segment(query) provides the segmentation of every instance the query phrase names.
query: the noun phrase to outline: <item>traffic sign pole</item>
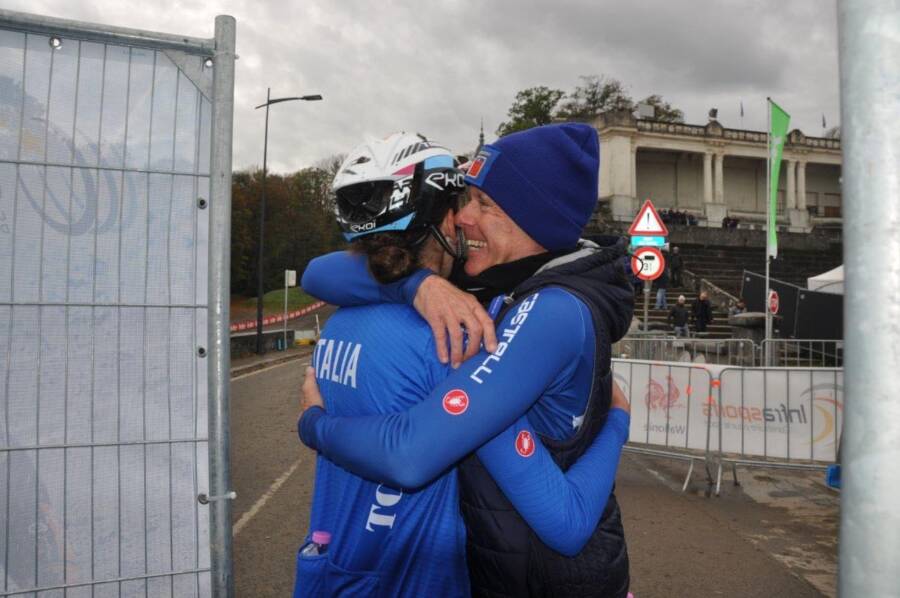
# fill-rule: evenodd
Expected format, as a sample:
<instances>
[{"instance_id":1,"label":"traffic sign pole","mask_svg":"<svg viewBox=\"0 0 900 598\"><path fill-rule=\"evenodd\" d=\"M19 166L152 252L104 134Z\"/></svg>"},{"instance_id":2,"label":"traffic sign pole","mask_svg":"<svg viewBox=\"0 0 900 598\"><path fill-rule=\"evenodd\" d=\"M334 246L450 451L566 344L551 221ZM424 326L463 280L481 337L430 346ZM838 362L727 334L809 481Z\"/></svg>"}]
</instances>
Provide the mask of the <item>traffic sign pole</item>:
<instances>
[{"instance_id":1,"label":"traffic sign pole","mask_svg":"<svg viewBox=\"0 0 900 598\"><path fill-rule=\"evenodd\" d=\"M644 318L644 332L649 332L649 303L651 292L651 288L652 284L651 280L644 280L644 308L643 312Z\"/></svg>"}]
</instances>

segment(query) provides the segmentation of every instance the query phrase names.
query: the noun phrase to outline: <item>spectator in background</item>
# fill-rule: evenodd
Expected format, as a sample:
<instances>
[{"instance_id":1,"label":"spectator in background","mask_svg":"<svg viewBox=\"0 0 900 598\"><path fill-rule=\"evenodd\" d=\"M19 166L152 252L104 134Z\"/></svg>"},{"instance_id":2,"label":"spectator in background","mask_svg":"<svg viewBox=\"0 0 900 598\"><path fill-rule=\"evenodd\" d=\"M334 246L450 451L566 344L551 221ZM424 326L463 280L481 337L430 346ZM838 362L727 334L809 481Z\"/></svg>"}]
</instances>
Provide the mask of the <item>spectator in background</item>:
<instances>
[{"instance_id":1,"label":"spectator in background","mask_svg":"<svg viewBox=\"0 0 900 598\"><path fill-rule=\"evenodd\" d=\"M692 314L696 331L705 333L708 324L712 322L713 318L712 311L712 307L706 291L701 291L697 299L692 306Z\"/></svg>"},{"instance_id":2,"label":"spectator in background","mask_svg":"<svg viewBox=\"0 0 900 598\"><path fill-rule=\"evenodd\" d=\"M655 309L667 309L667 299L666 295L669 284L669 276L668 267L666 266L659 277L655 281L657 292L655 304Z\"/></svg>"},{"instance_id":3,"label":"spectator in background","mask_svg":"<svg viewBox=\"0 0 900 598\"><path fill-rule=\"evenodd\" d=\"M689 313L686 307L686 299L684 295L679 295L676 303L670 311L668 318L669 322L672 323L676 337L689 337L689 328L688 323L689 317Z\"/></svg>"},{"instance_id":4,"label":"spectator in background","mask_svg":"<svg viewBox=\"0 0 900 598\"><path fill-rule=\"evenodd\" d=\"M671 283L673 287L682 287L682 278L683 260L678 246L672 248L672 254L669 259L669 267L671 271Z\"/></svg>"},{"instance_id":5,"label":"spectator in background","mask_svg":"<svg viewBox=\"0 0 900 598\"><path fill-rule=\"evenodd\" d=\"M745 303L743 299L739 299L737 303L732 305L729 310L729 316L732 316L744 313L747 311Z\"/></svg>"}]
</instances>

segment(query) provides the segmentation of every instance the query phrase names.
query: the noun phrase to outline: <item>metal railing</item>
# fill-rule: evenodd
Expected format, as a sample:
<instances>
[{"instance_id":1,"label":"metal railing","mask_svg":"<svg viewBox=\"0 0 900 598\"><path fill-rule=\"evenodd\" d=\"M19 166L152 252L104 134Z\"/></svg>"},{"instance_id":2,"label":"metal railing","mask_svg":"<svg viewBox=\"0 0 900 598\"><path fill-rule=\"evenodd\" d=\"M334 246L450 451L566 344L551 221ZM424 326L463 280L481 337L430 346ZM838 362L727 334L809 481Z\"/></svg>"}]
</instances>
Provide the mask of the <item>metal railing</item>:
<instances>
[{"instance_id":1,"label":"metal railing","mask_svg":"<svg viewBox=\"0 0 900 598\"><path fill-rule=\"evenodd\" d=\"M234 44L234 18L217 17L215 39L198 39L61 20L0 10L0 217L0 506L0 596L90 594L117 595L231 596L229 487L227 445L228 239Z\"/></svg>"},{"instance_id":2,"label":"metal railing","mask_svg":"<svg viewBox=\"0 0 900 598\"><path fill-rule=\"evenodd\" d=\"M844 341L831 339L768 339L757 345L750 339L741 338L721 339L708 339L688 337L660 336L642 336L627 336L612 345L612 355L617 358L642 360L744 366L765 365L765 348L770 348L770 367L839 368L843 366L844 352Z\"/></svg>"},{"instance_id":3,"label":"metal railing","mask_svg":"<svg viewBox=\"0 0 900 598\"><path fill-rule=\"evenodd\" d=\"M769 348L770 367L843 367L844 345L843 340L818 339L769 339L762 341L760 349L760 359L758 363L762 364L767 345Z\"/></svg>"},{"instance_id":4,"label":"metal railing","mask_svg":"<svg viewBox=\"0 0 900 598\"><path fill-rule=\"evenodd\" d=\"M749 366L756 365L759 348L749 339L712 339L667 337L651 338L639 338L625 337L613 345L613 355L618 358L643 360Z\"/></svg>"}]
</instances>

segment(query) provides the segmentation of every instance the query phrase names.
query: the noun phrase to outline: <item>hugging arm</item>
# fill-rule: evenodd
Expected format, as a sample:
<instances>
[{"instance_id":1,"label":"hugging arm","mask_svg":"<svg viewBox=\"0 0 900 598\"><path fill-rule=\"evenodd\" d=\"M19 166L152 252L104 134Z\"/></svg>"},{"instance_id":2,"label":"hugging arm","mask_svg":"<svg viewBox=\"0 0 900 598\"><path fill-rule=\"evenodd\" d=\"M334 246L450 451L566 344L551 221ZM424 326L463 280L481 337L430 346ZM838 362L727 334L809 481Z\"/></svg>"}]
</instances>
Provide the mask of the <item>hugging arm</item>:
<instances>
[{"instance_id":1,"label":"hugging arm","mask_svg":"<svg viewBox=\"0 0 900 598\"><path fill-rule=\"evenodd\" d=\"M614 482L622 447L627 439L630 419L628 413L621 409L613 408L610 412L602 429L586 452L564 474L558 467L545 447L541 444L526 418L522 418L477 451L478 456L495 481L519 513L545 544L564 555L573 556L579 552L594 532L606 505ZM534 443L533 453L529 453L531 447L528 442Z\"/></svg>"},{"instance_id":2,"label":"hugging arm","mask_svg":"<svg viewBox=\"0 0 900 598\"><path fill-rule=\"evenodd\" d=\"M425 484L509 426L525 413L566 366L579 357L584 345L584 330L580 312L572 306L577 300L566 293L547 289L530 296L507 313L500 325L501 343L495 355L482 351L439 384L428 397L405 412L363 417L338 417L329 415L319 408L308 409L300 419L299 430L302 441L339 465L361 476L405 488L415 488Z\"/></svg>"},{"instance_id":3,"label":"hugging arm","mask_svg":"<svg viewBox=\"0 0 900 598\"><path fill-rule=\"evenodd\" d=\"M419 269L408 277L389 284L380 284L370 274L365 256L344 251L330 253L314 259L309 263L302 277L301 284L304 291L333 305L352 306L379 303L402 303L413 305L431 327L436 339L436 353L442 363L450 361L456 367L477 352L483 336L487 350L493 351L497 344L492 320L473 296L458 289L450 283L427 269ZM464 341L463 329L468 335L468 346Z\"/></svg>"},{"instance_id":4,"label":"hugging arm","mask_svg":"<svg viewBox=\"0 0 900 598\"><path fill-rule=\"evenodd\" d=\"M347 251L340 251L327 254L311 260L303 274L301 284L304 291L325 302L339 306L354 306L379 303L403 303L412 304L419 286L425 278L434 273L427 269L418 270L410 276L394 283L383 285L378 283L369 272L365 256Z\"/></svg>"}]
</instances>

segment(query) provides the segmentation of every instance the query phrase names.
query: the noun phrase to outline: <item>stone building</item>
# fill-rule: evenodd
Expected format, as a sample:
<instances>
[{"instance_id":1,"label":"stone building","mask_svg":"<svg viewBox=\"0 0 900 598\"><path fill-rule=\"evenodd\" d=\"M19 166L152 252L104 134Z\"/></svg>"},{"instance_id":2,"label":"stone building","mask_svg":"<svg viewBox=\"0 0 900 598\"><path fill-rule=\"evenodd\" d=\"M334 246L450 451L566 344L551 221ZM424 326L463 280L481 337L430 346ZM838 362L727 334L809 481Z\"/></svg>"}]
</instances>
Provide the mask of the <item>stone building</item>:
<instances>
[{"instance_id":1,"label":"stone building","mask_svg":"<svg viewBox=\"0 0 900 598\"><path fill-rule=\"evenodd\" d=\"M631 221L644 199L652 199L657 208L684 211L694 215L702 226L719 227L726 216L738 219L741 228L759 228L765 225L766 206L767 132L724 128L712 115L706 126L655 121L636 118L630 113L611 112L599 115L593 123L600 136L600 200L607 202L614 221ZM806 232L817 226L828 225L841 226L841 200L840 177L841 159L840 140L807 136L795 129L789 133L784 149L779 185L777 220L780 228L796 232Z\"/></svg>"}]
</instances>

